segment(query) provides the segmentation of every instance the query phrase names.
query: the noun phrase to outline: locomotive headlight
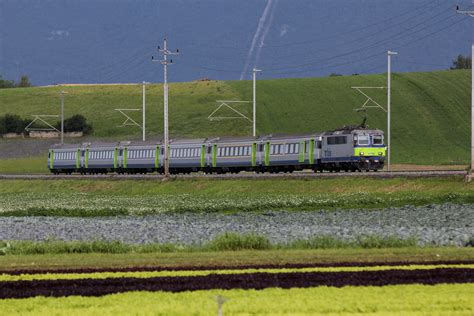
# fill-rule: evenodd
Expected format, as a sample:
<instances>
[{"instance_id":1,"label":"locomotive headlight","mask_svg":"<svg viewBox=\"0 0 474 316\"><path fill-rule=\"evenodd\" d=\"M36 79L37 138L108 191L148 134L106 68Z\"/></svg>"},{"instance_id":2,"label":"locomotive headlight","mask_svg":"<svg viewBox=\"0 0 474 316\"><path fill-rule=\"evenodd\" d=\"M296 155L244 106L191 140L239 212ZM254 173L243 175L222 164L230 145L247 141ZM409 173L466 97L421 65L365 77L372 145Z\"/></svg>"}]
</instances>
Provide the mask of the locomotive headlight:
<instances>
[{"instance_id":1,"label":"locomotive headlight","mask_svg":"<svg viewBox=\"0 0 474 316\"><path fill-rule=\"evenodd\" d=\"M363 156L364 154L364 152L360 152L360 156Z\"/></svg>"},{"instance_id":2,"label":"locomotive headlight","mask_svg":"<svg viewBox=\"0 0 474 316\"><path fill-rule=\"evenodd\" d=\"M381 152L379 152L379 156L382 156L384 154Z\"/></svg>"}]
</instances>

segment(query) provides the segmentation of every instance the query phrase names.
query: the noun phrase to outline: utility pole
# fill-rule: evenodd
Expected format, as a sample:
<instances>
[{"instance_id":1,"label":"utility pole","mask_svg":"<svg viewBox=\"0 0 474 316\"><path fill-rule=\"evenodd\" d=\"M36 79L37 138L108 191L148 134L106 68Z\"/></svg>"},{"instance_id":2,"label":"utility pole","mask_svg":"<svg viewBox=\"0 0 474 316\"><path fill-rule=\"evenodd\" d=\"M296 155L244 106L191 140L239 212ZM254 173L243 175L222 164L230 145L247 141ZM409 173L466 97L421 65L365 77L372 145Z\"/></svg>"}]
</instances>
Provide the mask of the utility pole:
<instances>
[{"instance_id":1,"label":"utility pole","mask_svg":"<svg viewBox=\"0 0 474 316\"><path fill-rule=\"evenodd\" d=\"M387 69L388 69L387 74L387 171L390 172L391 170L390 160L391 154L391 146L390 142L391 140L390 136L391 126L391 56L393 55L397 55L398 53L397 52L393 52L389 50L390 51L387 51L388 62Z\"/></svg>"},{"instance_id":2,"label":"utility pole","mask_svg":"<svg viewBox=\"0 0 474 316\"><path fill-rule=\"evenodd\" d=\"M163 54L163 59L158 61L164 66L164 88L163 86L164 92L164 170L165 178L169 178L169 137L168 116L168 94L167 71L167 66L173 63L173 60L168 61L168 55L175 55L179 54L179 50L177 48L176 52L172 52L167 49L167 41L165 37L164 42L163 49L161 49L159 45L157 50ZM154 58L152 55L152 61Z\"/></svg>"},{"instance_id":3,"label":"utility pole","mask_svg":"<svg viewBox=\"0 0 474 316\"><path fill-rule=\"evenodd\" d=\"M474 171L474 67L472 67L472 63L474 60L474 36L473 38L471 49L471 69L472 73L471 90L471 161L469 173L466 179L469 183L472 180ZM474 18L474 10L460 10L459 6L456 6L456 13L461 14L467 15Z\"/></svg>"},{"instance_id":4,"label":"utility pole","mask_svg":"<svg viewBox=\"0 0 474 316\"><path fill-rule=\"evenodd\" d=\"M61 101L61 145L65 144L64 143L64 94L66 93L65 91L61 91L60 93Z\"/></svg>"},{"instance_id":5,"label":"utility pole","mask_svg":"<svg viewBox=\"0 0 474 316\"><path fill-rule=\"evenodd\" d=\"M145 133L146 125L146 85L150 83L143 81L142 84L142 116L143 114L142 123L142 141L145 141L146 139Z\"/></svg>"},{"instance_id":6,"label":"utility pole","mask_svg":"<svg viewBox=\"0 0 474 316\"><path fill-rule=\"evenodd\" d=\"M262 71L253 67L253 137L256 137L256 73Z\"/></svg>"}]
</instances>

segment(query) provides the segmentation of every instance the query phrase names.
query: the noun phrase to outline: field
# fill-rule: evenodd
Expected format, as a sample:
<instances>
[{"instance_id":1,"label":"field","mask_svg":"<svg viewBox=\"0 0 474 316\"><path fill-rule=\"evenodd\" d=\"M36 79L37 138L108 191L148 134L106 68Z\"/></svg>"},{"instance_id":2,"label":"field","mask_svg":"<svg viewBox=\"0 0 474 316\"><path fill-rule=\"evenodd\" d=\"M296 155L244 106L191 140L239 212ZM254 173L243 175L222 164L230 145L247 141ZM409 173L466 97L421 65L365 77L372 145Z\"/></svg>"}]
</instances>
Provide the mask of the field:
<instances>
[{"instance_id":1,"label":"field","mask_svg":"<svg viewBox=\"0 0 474 316\"><path fill-rule=\"evenodd\" d=\"M464 182L461 176L442 178L396 178L226 179L171 179L165 182L154 180L0 180L0 314L43 315L207 315L217 313L216 297L224 297L223 315L366 315L473 315L472 293L474 289L474 259L472 227L473 184ZM393 161L405 170L421 164L426 168L462 168L469 162L469 95L470 73L466 71L441 71L437 72L395 74L393 80L392 129ZM320 131L360 122L364 116L353 111L365 101L351 86L385 86L385 75L320 78L268 80L258 80L258 129L260 134L297 133ZM76 141L111 141L140 138L139 128L118 128L122 120L114 108L140 108L142 87L135 85L95 85L6 89L0 96L0 114L13 113L26 117L33 114L56 114L59 108L59 90L66 90L66 117L78 113L85 115L95 128L93 135ZM252 126L243 120L208 122L207 117L215 108L217 99L251 100L251 84L247 81L225 82L207 81L172 84L170 88L171 137L200 137L249 134ZM0 173L43 173L47 171L44 152L51 141L1 140ZM155 84L148 88L148 137L157 139L162 132L162 86ZM370 109L367 113L370 127L385 128L385 112ZM370 93L381 105L385 103L385 90L375 90ZM250 117L251 104L240 104L239 108Z\"/></svg>"},{"instance_id":2,"label":"field","mask_svg":"<svg viewBox=\"0 0 474 316\"><path fill-rule=\"evenodd\" d=\"M0 309L10 315L21 314L49 315L122 314L169 315L212 315L217 309L216 297L220 296L226 299L223 309L224 315L246 314L259 315L284 315L323 314L356 315L362 314L393 315L397 314L418 315L424 314L437 315L470 315L474 308L470 295L473 289L473 249L437 248L401 248L397 249L294 250L250 251L160 254L114 255L87 254L10 256L0 257L0 296L7 299L0 300Z\"/></svg>"},{"instance_id":3,"label":"field","mask_svg":"<svg viewBox=\"0 0 474 316\"><path fill-rule=\"evenodd\" d=\"M25 315L82 315L86 314L119 315L209 315L217 312L216 296L221 295L228 300L223 306L223 315L319 315L359 315L363 314L390 315L471 315L474 309L471 294L474 290L473 284L457 284L432 286L420 285L400 285L381 287L345 287L341 288L319 287L304 289L227 290L198 291L177 293L157 292L134 292L96 297L81 297L49 298L9 299L0 301L0 309L10 315L20 314Z\"/></svg>"},{"instance_id":4,"label":"field","mask_svg":"<svg viewBox=\"0 0 474 316\"><path fill-rule=\"evenodd\" d=\"M394 74L393 82L392 125L392 157L394 163L434 165L466 165L469 158L469 99L470 71L439 71L427 73L404 73ZM363 114L355 114L354 110L362 105L366 99L353 90L351 86L385 86L385 75L368 75L321 78L264 80L258 81L258 134L301 133L328 130L362 121ZM89 86L43 87L4 90L0 96L0 114L13 113L26 117L35 114L54 114L59 112L59 90L69 91L66 100L66 117L80 112L94 124L95 131L92 136L110 140L140 139L140 129L131 127L125 128L118 127L123 120L114 108L141 108L141 87L134 85L95 85ZM251 83L247 81L203 82L175 83L170 86L170 132L172 137L202 137L232 135L249 135L252 125L244 120L230 120L211 122L206 118L216 107L216 100L251 100ZM158 84L148 87L148 136L155 139L162 134L162 87ZM372 109L367 113L370 126L385 129L386 123L384 111ZM369 94L381 104L385 104L385 90L374 90ZM251 105L239 105L243 113L250 116ZM9 169L7 165L0 166Z\"/></svg>"},{"instance_id":5,"label":"field","mask_svg":"<svg viewBox=\"0 0 474 316\"><path fill-rule=\"evenodd\" d=\"M176 180L165 182L142 180L115 181L111 180L5 180L0 183L0 216L24 215L63 216L147 215L168 212L225 212L275 210L310 210L344 208L376 208L392 206L436 204L449 202L458 203L472 203L474 199L472 184L463 182L461 176L452 178L414 179L397 178L393 179L317 179L295 180L282 179L264 180L214 180L210 179Z\"/></svg>"}]
</instances>

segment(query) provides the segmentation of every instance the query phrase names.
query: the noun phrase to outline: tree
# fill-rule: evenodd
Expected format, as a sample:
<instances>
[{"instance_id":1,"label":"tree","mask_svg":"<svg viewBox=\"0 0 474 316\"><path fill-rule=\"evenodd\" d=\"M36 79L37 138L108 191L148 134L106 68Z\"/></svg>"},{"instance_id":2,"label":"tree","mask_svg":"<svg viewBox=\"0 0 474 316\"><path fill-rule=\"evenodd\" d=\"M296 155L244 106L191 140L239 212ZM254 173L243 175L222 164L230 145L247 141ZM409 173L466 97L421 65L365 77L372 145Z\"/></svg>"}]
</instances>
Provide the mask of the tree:
<instances>
[{"instance_id":1,"label":"tree","mask_svg":"<svg viewBox=\"0 0 474 316\"><path fill-rule=\"evenodd\" d=\"M1 134L10 133L15 133L20 134L25 132L24 130L27 125L30 122L19 117L21 116L9 114L6 114L2 117L0 117L0 132Z\"/></svg>"},{"instance_id":2,"label":"tree","mask_svg":"<svg viewBox=\"0 0 474 316\"><path fill-rule=\"evenodd\" d=\"M24 75L22 75L18 84L17 83L17 87L31 87L32 85L30 81L29 80L28 76Z\"/></svg>"},{"instance_id":3,"label":"tree","mask_svg":"<svg viewBox=\"0 0 474 316\"><path fill-rule=\"evenodd\" d=\"M456 59L454 60L453 61L453 67L449 68L452 70L459 69L471 69L472 67L472 62L471 57L468 56L458 55Z\"/></svg>"},{"instance_id":4,"label":"tree","mask_svg":"<svg viewBox=\"0 0 474 316\"><path fill-rule=\"evenodd\" d=\"M77 114L73 116L64 120L64 131L67 132L81 132L81 130L84 134L88 134L91 133L93 129L91 124L88 124L86 119L83 115ZM60 127L60 122L58 122L56 126L59 131Z\"/></svg>"},{"instance_id":5,"label":"tree","mask_svg":"<svg viewBox=\"0 0 474 316\"><path fill-rule=\"evenodd\" d=\"M13 80L8 80L2 79L2 77L0 74L0 89L5 88L11 88L15 87L15 84Z\"/></svg>"}]
</instances>

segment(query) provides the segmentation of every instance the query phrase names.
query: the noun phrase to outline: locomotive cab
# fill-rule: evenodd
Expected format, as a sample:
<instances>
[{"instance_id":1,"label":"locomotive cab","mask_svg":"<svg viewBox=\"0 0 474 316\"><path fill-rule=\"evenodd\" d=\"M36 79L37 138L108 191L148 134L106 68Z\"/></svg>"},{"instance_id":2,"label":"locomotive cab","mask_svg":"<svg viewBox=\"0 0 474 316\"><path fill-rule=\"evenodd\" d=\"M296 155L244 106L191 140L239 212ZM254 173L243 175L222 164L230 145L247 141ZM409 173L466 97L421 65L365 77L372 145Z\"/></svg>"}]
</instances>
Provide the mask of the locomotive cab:
<instances>
[{"instance_id":1,"label":"locomotive cab","mask_svg":"<svg viewBox=\"0 0 474 316\"><path fill-rule=\"evenodd\" d=\"M364 170L378 170L383 168L386 154L386 147L384 143L384 135L383 131L379 130L357 130L353 132L354 159L359 162L359 169Z\"/></svg>"}]
</instances>

